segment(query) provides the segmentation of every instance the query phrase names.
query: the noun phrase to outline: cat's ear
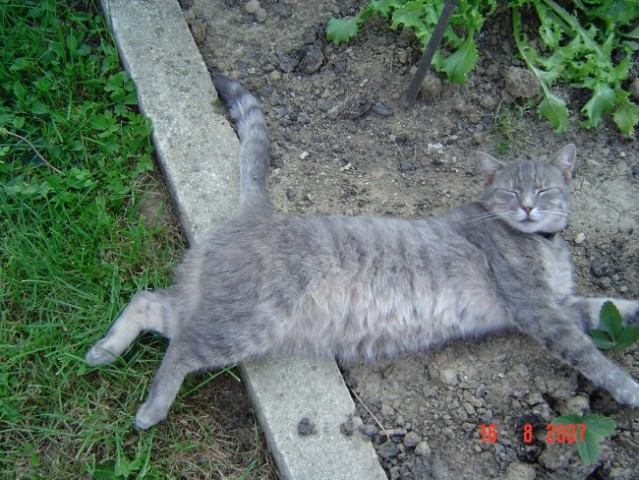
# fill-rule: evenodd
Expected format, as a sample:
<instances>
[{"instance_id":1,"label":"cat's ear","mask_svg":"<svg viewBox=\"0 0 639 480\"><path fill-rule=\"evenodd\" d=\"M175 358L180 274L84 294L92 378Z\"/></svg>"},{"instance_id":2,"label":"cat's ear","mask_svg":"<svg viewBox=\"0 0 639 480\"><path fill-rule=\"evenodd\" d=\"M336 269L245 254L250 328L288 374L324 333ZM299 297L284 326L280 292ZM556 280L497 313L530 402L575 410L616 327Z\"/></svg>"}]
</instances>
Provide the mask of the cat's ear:
<instances>
[{"instance_id":1,"label":"cat's ear","mask_svg":"<svg viewBox=\"0 0 639 480\"><path fill-rule=\"evenodd\" d=\"M475 155L477 164L481 172L483 173L486 185L489 185L493 181L495 173L505 167L505 164L504 164L490 155L481 151L477 151Z\"/></svg>"},{"instance_id":2,"label":"cat's ear","mask_svg":"<svg viewBox=\"0 0 639 480\"><path fill-rule=\"evenodd\" d=\"M570 180L572 171L576 157L576 146L571 143L566 145L556 152L553 157L550 163L560 169L566 182Z\"/></svg>"}]
</instances>

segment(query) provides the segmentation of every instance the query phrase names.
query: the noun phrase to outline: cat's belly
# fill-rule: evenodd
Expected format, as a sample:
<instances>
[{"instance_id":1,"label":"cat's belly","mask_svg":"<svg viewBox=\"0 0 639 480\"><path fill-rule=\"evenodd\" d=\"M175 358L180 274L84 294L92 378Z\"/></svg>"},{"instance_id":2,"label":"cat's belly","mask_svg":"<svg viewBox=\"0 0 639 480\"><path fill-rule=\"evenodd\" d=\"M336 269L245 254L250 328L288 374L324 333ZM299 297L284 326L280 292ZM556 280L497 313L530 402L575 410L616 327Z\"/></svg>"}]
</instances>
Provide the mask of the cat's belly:
<instances>
[{"instance_id":1,"label":"cat's belly","mask_svg":"<svg viewBox=\"0 0 639 480\"><path fill-rule=\"evenodd\" d=\"M311 350L321 354L335 355L345 360L360 357L373 358L420 350L457 338L482 335L489 332L512 327L510 318L492 295L484 289L467 288L463 290L447 287L432 291L419 289L414 293L409 293L400 285L387 285L385 290L370 285L349 288L345 285L341 285L330 292L318 290L310 291L293 314L286 344L293 349Z\"/></svg>"}]
</instances>

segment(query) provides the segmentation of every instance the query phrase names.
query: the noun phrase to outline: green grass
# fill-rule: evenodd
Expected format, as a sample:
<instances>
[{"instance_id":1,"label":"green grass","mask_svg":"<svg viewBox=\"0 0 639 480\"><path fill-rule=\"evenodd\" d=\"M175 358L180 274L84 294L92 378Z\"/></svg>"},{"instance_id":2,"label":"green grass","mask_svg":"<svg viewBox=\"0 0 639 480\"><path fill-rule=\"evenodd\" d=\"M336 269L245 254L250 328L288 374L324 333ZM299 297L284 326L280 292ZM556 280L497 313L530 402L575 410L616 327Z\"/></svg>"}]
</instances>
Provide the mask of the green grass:
<instances>
[{"instance_id":1,"label":"green grass","mask_svg":"<svg viewBox=\"0 0 639 480\"><path fill-rule=\"evenodd\" d=\"M240 446L208 415L202 391L192 394L182 424L169 421L150 432L137 433L131 419L146 392L166 346L163 341L147 335L116 365L92 369L81 359L90 345L100 338L129 298L140 289L164 286L170 282L171 270L185 246L173 223L145 221L139 210L159 181L153 165L149 122L138 113L133 83L121 69L117 49L97 6L91 2L0 0L0 265L0 478L94 479L163 478L269 478L271 470L261 452L259 433L252 433L253 450L239 454ZM202 383L215 380L210 376L189 379L184 391L199 390ZM174 412L182 405L179 397Z\"/></svg>"}]
</instances>

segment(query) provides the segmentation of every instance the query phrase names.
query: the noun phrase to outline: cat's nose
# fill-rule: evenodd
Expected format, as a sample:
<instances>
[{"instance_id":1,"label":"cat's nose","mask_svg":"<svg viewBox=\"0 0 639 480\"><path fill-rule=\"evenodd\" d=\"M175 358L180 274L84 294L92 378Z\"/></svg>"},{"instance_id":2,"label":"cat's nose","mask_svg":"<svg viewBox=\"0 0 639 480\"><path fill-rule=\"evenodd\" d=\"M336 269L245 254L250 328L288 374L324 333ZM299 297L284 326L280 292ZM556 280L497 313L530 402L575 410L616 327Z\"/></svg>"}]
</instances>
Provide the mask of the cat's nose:
<instances>
[{"instance_id":1,"label":"cat's nose","mask_svg":"<svg viewBox=\"0 0 639 480\"><path fill-rule=\"evenodd\" d=\"M533 207L527 206L523 206L522 208L528 217L529 215L530 217L530 212L532 211Z\"/></svg>"}]
</instances>

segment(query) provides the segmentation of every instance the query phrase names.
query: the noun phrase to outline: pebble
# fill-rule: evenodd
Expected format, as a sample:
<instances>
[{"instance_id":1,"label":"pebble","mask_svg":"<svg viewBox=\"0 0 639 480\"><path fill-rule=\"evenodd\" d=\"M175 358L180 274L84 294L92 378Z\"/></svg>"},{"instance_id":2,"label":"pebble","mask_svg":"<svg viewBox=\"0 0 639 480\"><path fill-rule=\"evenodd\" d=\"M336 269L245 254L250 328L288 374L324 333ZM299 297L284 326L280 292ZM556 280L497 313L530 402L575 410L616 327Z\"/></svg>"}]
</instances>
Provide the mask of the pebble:
<instances>
[{"instance_id":1,"label":"pebble","mask_svg":"<svg viewBox=\"0 0 639 480\"><path fill-rule=\"evenodd\" d=\"M298 434L301 436L307 436L316 434L317 432L315 424L307 417L303 417L299 422L297 428Z\"/></svg>"},{"instance_id":2,"label":"pebble","mask_svg":"<svg viewBox=\"0 0 639 480\"><path fill-rule=\"evenodd\" d=\"M246 3L244 8L247 13L254 14L261 8L259 0L250 0L250 1Z\"/></svg>"},{"instance_id":3,"label":"pebble","mask_svg":"<svg viewBox=\"0 0 639 480\"><path fill-rule=\"evenodd\" d=\"M438 76L432 75L427 75L424 79L421 85L421 93L424 99L428 100L432 100L437 99L441 95L442 89L442 83Z\"/></svg>"},{"instance_id":4,"label":"pebble","mask_svg":"<svg viewBox=\"0 0 639 480\"><path fill-rule=\"evenodd\" d=\"M412 448L417 446L422 440L420 436L416 433L416 432L413 431L409 432L405 435L403 443L406 448Z\"/></svg>"},{"instance_id":5,"label":"pebble","mask_svg":"<svg viewBox=\"0 0 639 480\"><path fill-rule=\"evenodd\" d=\"M415 454L418 456L426 457L430 456L431 452L431 450L427 442L425 441L421 441L416 445L415 450Z\"/></svg>"},{"instance_id":6,"label":"pebble","mask_svg":"<svg viewBox=\"0 0 639 480\"><path fill-rule=\"evenodd\" d=\"M371 437L375 436L378 432L379 431L377 427L371 424L364 424L359 427L360 432L361 432L365 435Z\"/></svg>"},{"instance_id":7,"label":"pebble","mask_svg":"<svg viewBox=\"0 0 639 480\"><path fill-rule=\"evenodd\" d=\"M380 116L384 117L388 117L393 115L393 111L381 103L377 103L371 108L372 112Z\"/></svg>"},{"instance_id":8,"label":"pebble","mask_svg":"<svg viewBox=\"0 0 639 480\"><path fill-rule=\"evenodd\" d=\"M303 151L299 156L300 160L304 160L310 156L308 155L310 155L308 151Z\"/></svg>"},{"instance_id":9,"label":"pebble","mask_svg":"<svg viewBox=\"0 0 639 480\"><path fill-rule=\"evenodd\" d=\"M399 447L395 443L389 440L382 444L377 447L377 452L379 456L386 460L390 458L396 457L400 452Z\"/></svg>"},{"instance_id":10,"label":"pebble","mask_svg":"<svg viewBox=\"0 0 639 480\"><path fill-rule=\"evenodd\" d=\"M540 85L536 76L529 69L518 67L509 67L505 74L505 83L504 92L513 99L525 98L523 99L533 98L539 94Z\"/></svg>"},{"instance_id":11,"label":"pebble","mask_svg":"<svg viewBox=\"0 0 639 480\"><path fill-rule=\"evenodd\" d=\"M495 98L490 95L484 94L486 95L482 95L479 99L479 103L485 108L489 110L493 110L497 106L498 102Z\"/></svg>"},{"instance_id":12,"label":"pebble","mask_svg":"<svg viewBox=\"0 0 639 480\"><path fill-rule=\"evenodd\" d=\"M564 415L572 413L576 413L580 415L583 415L590 411L590 405L589 400L586 396L582 395L577 395L568 399L564 402L563 407L560 407L560 412Z\"/></svg>"},{"instance_id":13,"label":"pebble","mask_svg":"<svg viewBox=\"0 0 639 480\"><path fill-rule=\"evenodd\" d=\"M265 22L268 16L268 15L265 9L263 8L258 8L256 12L255 13L257 21L261 23Z\"/></svg>"},{"instance_id":14,"label":"pebble","mask_svg":"<svg viewBox=\"0 0 639 480\"><path fill-rule=\"evenodd\" d=\"M582 244L585 241L586 237L585 233L581 232L580 232L575 236L574 241L574 243L578 245Z\"/></svg>"},{"instance_id":15,"label":"pebble","mask_svg":"<svg viewBox=\"0 0 639 480\"><path fill-rule=\"evenodd\" d=\"M394 417L396 412L395 411L391 406L386 403L382 403L381 408L381 416L385 418Z\"/></svg>"},{"instance_id":16,"label":"pebble","mask_svg":"<svg viewBox=\"0 0 639 480\"><path fill-rule=\"evenodd\" d=\"M534 466L516 462L509 464L507 469L503 478L506 480L534 480L536 477L536 472Z\"/></svg>"}]
</instances>

